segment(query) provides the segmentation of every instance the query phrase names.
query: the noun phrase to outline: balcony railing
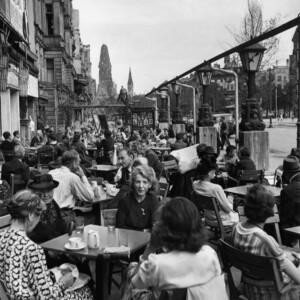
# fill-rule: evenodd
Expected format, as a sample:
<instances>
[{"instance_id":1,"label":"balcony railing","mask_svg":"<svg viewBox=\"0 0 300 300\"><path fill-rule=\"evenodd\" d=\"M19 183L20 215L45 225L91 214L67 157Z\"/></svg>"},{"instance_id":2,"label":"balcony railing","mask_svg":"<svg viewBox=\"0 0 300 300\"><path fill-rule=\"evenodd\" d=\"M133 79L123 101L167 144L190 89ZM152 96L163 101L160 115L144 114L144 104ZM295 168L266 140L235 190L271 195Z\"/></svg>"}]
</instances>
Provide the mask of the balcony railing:
<instances>
[{"instance_id":1,"label":"balcony railing","mask_svg":"<svg viewBox=\"0 0 300 300\"><path fill-rule=\"evenodd\" d=\"M65 42L63 41L61 36L44 36L44 42L47 48L58 48L65 47Z\"/></svg>"}]
</instances>

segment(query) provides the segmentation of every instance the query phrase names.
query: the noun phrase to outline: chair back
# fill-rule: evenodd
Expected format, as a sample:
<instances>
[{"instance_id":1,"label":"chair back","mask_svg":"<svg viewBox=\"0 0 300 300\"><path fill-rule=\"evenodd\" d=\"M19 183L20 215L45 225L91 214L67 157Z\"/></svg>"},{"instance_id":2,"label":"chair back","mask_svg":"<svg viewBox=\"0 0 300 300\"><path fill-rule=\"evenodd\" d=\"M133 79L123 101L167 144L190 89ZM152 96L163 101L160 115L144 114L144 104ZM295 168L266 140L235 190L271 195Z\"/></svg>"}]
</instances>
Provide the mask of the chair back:
<instances>
[{"instance_id":1,"label":"chair back","mask_svg":"<svg viewBox=\"0 0 300 300\"><path fill-rule=\"evenodd\" d=\"M11 300L12 298L8 295L5 284L4 283L1 279L0 282L0 299L3 300Z\"/></svg>"},{"instance_id":2,"label":"chair back","mask_svg":"<svg viewBox=\"0 0 300 300\"><path fill-rule=\"evenodd\" d=\"M278 186L277 183L279 183L279 187L283 188L283 176L282 178L283 172L283 165L281 165L277 167L274 173L274 179L273 184L274 186Z\"/></svg>"},{"instance_id":3,"label":"chair back","mask_svg":"<svg viewBox=\"0 0 300 300\"><path fill-rule=\"evenodd\" d=\"M115 226L116 224L116 216L118 209L104 209L103 211L102 209L103 222L104 226L113 225Z\"/></svg>"},{"instance_id":4,"label":"chair back","mask_svg":"<svg viewBox=\"0 0 300 300\"><path fill-rule=\"evenodd\" d=\"M282 242L279 227L280 219L278 209L276 204L275 204L273 209L274 211L274 216L270 217L266 220L265 224L272 224L274 225L277 241L281 246L282 244ZM245 216L244 207L244 206L237 206L239 217L240 222L244 222L247 221L247 217Z\"/></svg>"},{"instance_id":5,"label":"chair back","mask_svg":"<svg viewBox=\"0 0 300 300\"><path fill-rule=\"evenodd\" d=\"M214 212L216 217L217 225L217 230L218 228L217 234L220 236L216 236L216 240L218 238L224 238L225 236L225 229L221 219L220 212L220 207L219 203L217 199L213 197L205 196L199 194L194 191L191 194L191 200L195 205L198 209L200 213L203 213L203 210L209 210Z\"/></svg>"},{"instance_id":6,"label":"chair back","mask_svg":"<svg viewBox=\"0 0 300 300\"><path fill-rule=\"evenodd\" d=\"M164 161L163 164L163 175L165 176L166 180L170 187L174 185L175 184L174 175L178 173L178 165L176 161L174 160L170 161Z\"/></svg>"},{"instance_id":7,"label":"chair back","mask_svg":"<svg viewBox=\"0 0 300 300\"><path fill-rule=\"evenodd\" d=\"M21 189L26 187L26 183L23 179L22 174L11 174L10 177L10 182L12 191L12 195L14 195L21 187Z\"/></svg>"},{"instance_id":8,"label":"chair back","mask_svg":"<svg viewBox=\"0 0 300 300\"><path fill-rule=\"evenodd\" d=\"M257 281L257 286L261 286L262 281L269 281L274 283L274 287L276 291L280 296L284 291L284 287L282 273L280 272L279 263L276 259L264 256L255 255L235 248L227 243L223 240L220 240L221 244L221 251L224 268L228 275L229 285L231 297L233 295L239 294L235 286L232 275L230 269L232 266L236 268L242 272L244 280L246 282L248 277L254 286Z\"/></svg>"},{"instance_id":9,"label":"chair back","mask_svg":"<svg viewBox=\"0 0 300 300\"><path fill-rule=\"evenodd\" d=\"M164 290L161 293L159 300L186 300L187 290L187 288L182 288L182 289Z\"/></svg>"},{"instance_id":10,"label":"chair back","mask_svg":"<svg viewBox=\"0 0 300 300\"><path fill-rule=\"evenodd\" d=\"M160 196L162 202L167 196L169 191L169 185L170 184L161 182L159 183L160 189Z\"/></svg>"},{"instance_id":11,"label":"chair back","mask_svg":"<svg viewBox=\"0 0 300 300\"><path fill-rule=\"evenodd\" d=\"M245 185L248 183L261 183L263 182L264 174L264 170L241 170L238 180L238 185Z\"/></svg>"}]
</instances>

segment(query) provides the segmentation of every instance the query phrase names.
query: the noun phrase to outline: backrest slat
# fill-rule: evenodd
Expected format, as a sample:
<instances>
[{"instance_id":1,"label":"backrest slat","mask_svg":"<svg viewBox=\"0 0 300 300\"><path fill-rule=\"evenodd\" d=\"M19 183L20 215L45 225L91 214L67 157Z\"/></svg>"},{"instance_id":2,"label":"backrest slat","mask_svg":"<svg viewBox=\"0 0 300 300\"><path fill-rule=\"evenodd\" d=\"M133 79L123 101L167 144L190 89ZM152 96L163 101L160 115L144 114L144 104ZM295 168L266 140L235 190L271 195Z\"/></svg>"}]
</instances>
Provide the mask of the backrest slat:
<instances>
[{"instance_id":1,"label":"backrest slat","mask_svg":"<svg viewBox=\"0 0 300 300\"><path fill-rule=\"evenodd\" d=\"M214 211L220 233L220 237L224 239L225 234L225 230L221 219L220 212L220 206L218 201L216 198L207 196L201 195L193 191L191 194L191 199L192 201L198 209L199 211L206 210Z\"/></svg>"},{"instance_id":2,"label":"backrest slat","mask_svg":"<svg viewBox=\"0 0 300 300\"><path fill-rule=\"evenodd\" d=\"M225 260L226 267L224 268L228 269L228 263L229 267L233 266L242 271L243 275L251 278L258 279L258 281L266 280L273 281L276 288L279 294L283 287L283 278L281 273L279 270L279 261L275 261L277 259L268 257L255 255L235 248L222 240L221 240L223 260Z\"/></svg>"}]
</instances>

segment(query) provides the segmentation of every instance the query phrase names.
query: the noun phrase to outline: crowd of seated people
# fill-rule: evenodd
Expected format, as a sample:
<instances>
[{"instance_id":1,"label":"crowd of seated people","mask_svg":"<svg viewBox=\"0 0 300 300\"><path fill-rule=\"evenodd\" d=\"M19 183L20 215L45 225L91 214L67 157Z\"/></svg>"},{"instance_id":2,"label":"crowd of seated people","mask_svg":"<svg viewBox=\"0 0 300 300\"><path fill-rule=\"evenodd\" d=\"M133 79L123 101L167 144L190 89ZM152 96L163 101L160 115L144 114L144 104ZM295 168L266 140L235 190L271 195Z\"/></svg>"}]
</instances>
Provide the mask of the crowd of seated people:
<instances>
[{"instance_id":1,"label":"crowd of seated people","mask_svg":"<svg viewBox=\"0 0 300 300\"><path fill-rule=\"evenodd\" d=\"M187 288L187 299L229 299L226 289L226 283L218 256L206 241L206 231L202 223L198 209L189 199L192 191L201 195L215 197L221 206L220 216L225 226L230 223L231 231L228 239L233 246L243 251L264 256L270 256L278 260L289 281L299 284L299 269L293 264L295 257L281 248L271 234L264 231L265 222L273 213L274 199L262 185L256 185L249 189L245 201L242 201L248 221L241 224L234 205L234 198L223 191L226 187L236 185L242 170L255 170L256 166L247 147L241 147L237 150L234 146L228 145L225 154L218 155L213 147L205 144L189 147L195 152L190 170L178 174L173 193L169 192L170 200L159 201L159 183L165 181L161 158L152 146L167 146L175 151L186 151L189 145L184 134L177 134L175 142L172 129L130 131L126 128L118 127L97 133L92 128L70 129L64 132L55 133L52 127L44 127L32 140L37 152L55 151L55 155L46 174L40 174L35 168L32 174L29 167L37 167L32 158L26 161L26 147L22 145L19 133L15 132L13 141L6 133L6 142L8 149L12 144L13 159L2 166L2 179L9 181L10 173L14 172L23 176L26 190L17 192L9 202L8 209L12 217L11 226L0 233L0 257L5 257L8 261L0 260L0 279L5 282L8 290L17 299L23 299L19 294L44 298L49 294L66 299L92 299L91 290L86 286L74 292L69 292L65 289L72 284L72 277L64 278L61 283L48 283L48 267L58 259L50 253L45 255L39 244L69 232L72 228L76 218L76 206L80 203L91 206L96 196L88 178L93 175L92 168L84 167L94 159L98 164L115 165L119 167L112 176L104 179L115 186L120 190L107 204L107 208L117 208L116 228L151 232L151 240L138 261L130 265L122 294L131 294L133 298L143 300L146 295L157 300L162 289ZM299 212L299 200L300 164L297 157L290 155L284 159L282 167L284 186L281 192L280 200L276 200L280 218L280 226L283 243L291 248L297 244L297 238L286 235L284 228L300 226ZM21 273L23 266L16 266L16 262L22 254L16 251L9 253L2 244L8 242L15 246L22 244L30 255L23 258L26 268L30 267L33 273L27 274L29 278L21 288L9 284L9 272L15 267ZM255 293L247 278L242 278L244 293L250 298ZM206 224L216 225L214 212L206 210L204 214ZM46 288L39 280L34 273L37 267L43 269L42 277L47 283ZM172 153L164 159L175 159ZM95 219L90 219L85 224L93 223ZM184 187L180 182L184 176ZM36 262L35 255L40 261ZM133 255L133 260L138 258Z\"/></svg>"}]
</instances>

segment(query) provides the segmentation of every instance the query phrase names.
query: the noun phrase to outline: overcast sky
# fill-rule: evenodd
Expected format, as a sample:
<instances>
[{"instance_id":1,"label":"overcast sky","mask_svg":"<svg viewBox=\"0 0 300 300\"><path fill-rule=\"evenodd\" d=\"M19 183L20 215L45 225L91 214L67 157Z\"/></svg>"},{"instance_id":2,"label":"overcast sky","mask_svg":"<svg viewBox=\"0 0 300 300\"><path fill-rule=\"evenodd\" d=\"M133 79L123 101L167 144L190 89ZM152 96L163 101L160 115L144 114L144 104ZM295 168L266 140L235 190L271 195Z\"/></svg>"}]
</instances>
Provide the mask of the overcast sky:
<instances>
[{"instance_id":1,"label":"overcast sky","mask_svg":"<svg viewBox=\"0 0 300 300\"><path fill-rule=\"evenodd\" d=\"M242 18L245 14L248 0L73 0L73 8L80 11L80 31L83 44L90 44L91 48L92 74L98 84L99 78L98 67L101 45L105 43L108 47L112 68L112 77L120 90L121 85L127 86L129 67L131 67L135 93L143 93L157 86L165 80L169 80L199 64L235 46L234 40L226 27L238 30ZM282 24L297 17L300 12L300 0L261 0L264 19L280 14ZM292 50L292 44L291 39L295 31L295 28L280 35L280 50L274 60L278 59L280 64L284 64Z\"/></svg>"}]
</instances>

